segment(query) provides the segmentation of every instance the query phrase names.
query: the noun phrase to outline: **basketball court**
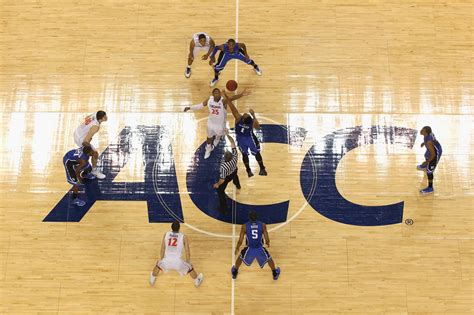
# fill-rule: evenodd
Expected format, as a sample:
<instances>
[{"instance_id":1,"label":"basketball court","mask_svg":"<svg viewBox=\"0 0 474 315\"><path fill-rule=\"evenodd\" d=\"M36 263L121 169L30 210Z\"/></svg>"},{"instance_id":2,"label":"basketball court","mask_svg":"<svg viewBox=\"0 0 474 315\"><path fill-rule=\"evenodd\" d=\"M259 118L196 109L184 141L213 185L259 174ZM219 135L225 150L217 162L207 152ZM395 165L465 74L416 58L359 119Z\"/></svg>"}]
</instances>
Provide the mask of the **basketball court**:
<instances>
[{"instance_id":1,"label":"basketball court","mask_svg":"<svg viewBox=\"0 0 474 315\"><path fill-rule=\"evenodd\" d=\"M0 138L0 313L119 314L474 314L474 201L473 1L245 1L104 1L15 1L1 0L0 5L0 95L2 132ZM255 176L248 178L239 154L240 192L230 184L226 191L232 210L227 216L216 211L217 196L212 186L219 177L219 164L226 144L222 141L207 161L203 157L208 110L183 112L184 107L197 104L211 96L212 67L196 57L188 80L184 74L192 33L206 31L220 45L230 37L246 44L249 55L264 72L260 77L244 62L229 61L216 86L222 90L231 78L252 92L235 103L242 113L253 109L263 128L257 131L268 176L258 176L258 163L249 157ZM99 110L107 111L108 118L92 142L100 151L99 165L108 178L86 184L85 207L72 206L62 160L65 153L75 147L73 132L84 117ZM234 249L241 226L251 209L268 225L271 245L268 249L282 274L275 282L268 267L241 267L237 280L232 280L230 270L235 260ZM173 220L184 221L180 229L189 239L193 266L206 277L197 289L191 280L174 272L159 276L153 288L147 280L159 256L162 238ZM415 169L424 159L420 129L428 124L443 147L443 155L434 174L434 195L420 195L419 190L427 186L426 174ZM228 128L234 128L234 119L228 110Z\"/></svg>"}]
</instances>

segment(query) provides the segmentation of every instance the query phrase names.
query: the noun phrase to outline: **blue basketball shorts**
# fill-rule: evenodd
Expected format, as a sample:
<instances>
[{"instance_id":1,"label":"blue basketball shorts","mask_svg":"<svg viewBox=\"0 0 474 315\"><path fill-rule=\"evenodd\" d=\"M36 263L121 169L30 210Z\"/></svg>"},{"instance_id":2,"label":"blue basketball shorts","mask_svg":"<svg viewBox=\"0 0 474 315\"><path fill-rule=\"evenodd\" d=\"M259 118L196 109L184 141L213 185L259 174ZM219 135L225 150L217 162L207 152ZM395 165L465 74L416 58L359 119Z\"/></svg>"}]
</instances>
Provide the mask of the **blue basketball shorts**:
<instances>
[{"instance_id":1,"label":"blue basketball shorts","mask_svg":"<svg viewBox=\"0 0 474 315\"><path fill-rule=\"evenodd\" d=\"M248 266L252 264L255 259L257 260L261 268L263 268L267 262L271 259L271 256L265 247L261 246L263 247L255 248L245 247L241 252L240 257L244 263Z\"/></svg>"}]
</instances>

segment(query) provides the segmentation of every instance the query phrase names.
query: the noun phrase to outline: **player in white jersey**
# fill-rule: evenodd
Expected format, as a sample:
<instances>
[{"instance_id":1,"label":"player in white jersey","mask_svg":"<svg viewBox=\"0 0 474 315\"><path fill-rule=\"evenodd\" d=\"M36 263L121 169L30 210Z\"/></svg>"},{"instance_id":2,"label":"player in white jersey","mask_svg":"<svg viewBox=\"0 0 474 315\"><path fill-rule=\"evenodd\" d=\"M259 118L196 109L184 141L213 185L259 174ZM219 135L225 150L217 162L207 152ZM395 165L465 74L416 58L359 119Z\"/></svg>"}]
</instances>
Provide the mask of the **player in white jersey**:
<instances>
[{"instance_id":1,"label":"player in white jersey","mask_svg":"<svg viewBox=\"0 0 474 315\"><path fill-rule=\"evenodd\" d=\"M90 173L99 179L104 179L106 176L97 169L97 161L99 156L98 152L95 147L91 145L92 137L98 132L100 128L100 124L108 119L106 113L103 111L97 111L99 112L86 116L84 120L76 129L74 133L74 138L76 145L80 147L85 146L90 146L93 150L93 154L91 160L93 171Z\"/></svg>"},{"instance_id":2,"label":"player in white jersey","mask_svg":"<svg viewBox=\"0 0 474 315\"><path fill-rule=\"evenodd\" d=\"M180 228L180 223L176 221L171 224L172 231L167 232L163 237L161 249L161 258L156 264L149 278L150 285L154 285L157 277L160 271L167 272L170 270L175 270L182 276L183 276L189 273L194 282L196 287L199 287L203 280L203 274L201 273L198 275L190 262L190 257L189 242L186 236L179 232ZM185 249L186 256L184 260L182 258L182 250Z\"/></svg>"},{"instance_id":3,"label":"player in white jersey","mask_svg":"<svg viewBox=\"0 0 474 315\"><path fill-rule=\"evenodd\" d=\"M200 104L185 107L184 112L191 110L198 110L206 106L208 107L209 113L207 129L207 135L204 159L209 158L211 152L218 144L225 131L227 111L227 100L222 97L221 92L217 87L212 92L212 96L211 96ZM248 95L251 93L245 88L242 93L234 95L229 99L232 101Z\"/></svg>"},{"instance_id":4,"label":"player in white jersey","mask_svg":"<svg viewBox=\"0 0 474 315\"><path fill-rule=\"evenodd\" d=\"M190 50L188 58L188 65L185 71L185 77L188 78L191 76L191 66L194 60L195 56L197 56L199 52L203 51L204 53L201 59L203 60L207 60L214 49L215 43L213 39L207 34L203 32L195 33L192 38L190 44ZM213 65L212 61L208 62L211 66Z\"/></svg>"}]
</instances>

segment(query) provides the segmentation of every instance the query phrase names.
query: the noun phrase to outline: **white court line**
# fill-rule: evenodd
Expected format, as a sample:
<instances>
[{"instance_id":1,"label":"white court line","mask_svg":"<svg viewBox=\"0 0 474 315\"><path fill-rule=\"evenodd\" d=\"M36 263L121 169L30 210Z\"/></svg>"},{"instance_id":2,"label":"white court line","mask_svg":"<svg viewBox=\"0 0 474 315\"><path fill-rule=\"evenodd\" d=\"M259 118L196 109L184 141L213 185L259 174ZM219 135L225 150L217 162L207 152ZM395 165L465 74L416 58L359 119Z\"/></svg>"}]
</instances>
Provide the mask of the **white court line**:
<instances>
[{"instance_id":1,"label":"white court line","mask_svg":"<svg viewBox=\"0 0 474 315\"><path fill-rule=\"evenodd\" d=\"M232 259L231 265L233 265L235 260L235 253L234 255L235 249L235 222L234 218L236 217L236 207L232 206L232 246L231 251L232 251L231 255ZM235 281L231 276L231 315L235 315ZM235 36L235 40L238 44L239 26L239 0L236 0L235 27L236 27ZM234 80L238 83L238 60L235 60ZM233 201L234 199L233 205L235 204L236 196L236 190L235 185L232 185L233 189ZM237 100L236 103L237 106Z\"/></svg>"}]
</instances>

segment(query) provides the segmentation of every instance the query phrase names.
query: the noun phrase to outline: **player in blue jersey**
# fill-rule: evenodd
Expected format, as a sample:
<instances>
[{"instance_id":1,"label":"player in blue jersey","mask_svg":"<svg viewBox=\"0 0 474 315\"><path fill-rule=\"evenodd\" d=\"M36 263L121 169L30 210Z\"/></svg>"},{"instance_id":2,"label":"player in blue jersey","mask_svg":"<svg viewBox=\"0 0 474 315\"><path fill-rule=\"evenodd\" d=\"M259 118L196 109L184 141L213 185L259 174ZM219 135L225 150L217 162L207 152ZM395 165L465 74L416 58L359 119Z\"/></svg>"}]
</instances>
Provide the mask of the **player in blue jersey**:
<instances>
[{"instance_id":1,"label":"player in blue jersey","mask_svg":"<svg viewBox=\"0 0 474 315\"><path fill-rule=\"evenodd\" d=\"M245 165L248 176L252 178L253 174L249 164L249 152L255 156L260 168L259 175L266 176L267 172L263 163L263 159L260 153L260 147L259 142L253 131L254 128L258 129L260 126L259 122L256 117L254 110L250 108L249 113L240 114L233 103L231 98L224 92L224 95L235 119L235 132L238 145L242 155L244 165Z\"/></svg>"},{"instance_id":2,"label":"player in blue jersey","mask_svg":"<svg viewBox=\"0 0 474 315\"><path fill-rule=\"evenodd\" d=\"M241 252L235 263L231 270L233 280L237 278L239 267L243 261L249 267L256 258L261 268L268 262L270 268L271 268L274 280L278 280L280 273L280 268L275 266L275 263L267 250L263 245L263 238L268 248L270 246L270 242L267 230L266 225L260 221L257 221L257 213L253 210L249 214L250 221L242 225L239 240L236 246L235 255L237 255L245 235L247 245Z\"/></svg>"},{"instance_id":3,"label":"player in blue jersey","mask_svg":"<svg viewBox=\"0 0 474 315\"><path fill-rule=\"evenodd\" d=\"M433 173L441 157L442 153L442 148L440 144L436 139L432 131L431 127L426 126L421 129L420 134L424 136L424 140L421 146L426 148L425 156L425 160L422 164L417 166L417 170L421 170L426 172L428 180L428 186L420 191L420 193L425 194L434 193L433 182L434 177Z\"/></svg>"},{"instance_id":4,"label":"player in blue jersey","mask_svg":"<svg viewBox=\"0 0 474 315\"><path fill-rule=\"evenodd\" d=\"M210 56L210 64L215 64L214 67L215 76L209 85L212 87L216 84L219 79L219 73L224 69L227 62L233 59L237 59L242 61L248 64L253 66L254 70L258 75L262 75L261 71L257 64L250 58L247 52L246 45L243 43L237 43L234 39L230 39L225 43L214 48ZM221 51L218 58L217 63L215 63L215 54L218 52L216 51Z\"/></svg>"},{"instance_id":5,"label":"player in blue jersey","mask_svg":"<svg viewBox=\"0 0 474 315\"><path fill-rule=\"evenodd\" d=\"M89 173L93 170L89 162L89 158L94 154L94 150L89 146L85 146L80 148L68 151L63 157L63 161L66 173L66 178L69 183L73 185L72 203L78 206L85 206L85 201L81 200L78 196L79 187L83 186L83 178L92 179L95 177Z\"/></svg>"}]
</instances>

